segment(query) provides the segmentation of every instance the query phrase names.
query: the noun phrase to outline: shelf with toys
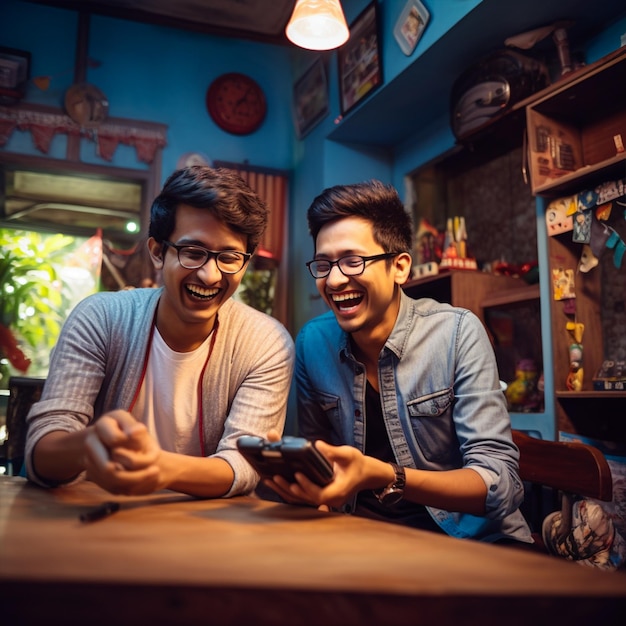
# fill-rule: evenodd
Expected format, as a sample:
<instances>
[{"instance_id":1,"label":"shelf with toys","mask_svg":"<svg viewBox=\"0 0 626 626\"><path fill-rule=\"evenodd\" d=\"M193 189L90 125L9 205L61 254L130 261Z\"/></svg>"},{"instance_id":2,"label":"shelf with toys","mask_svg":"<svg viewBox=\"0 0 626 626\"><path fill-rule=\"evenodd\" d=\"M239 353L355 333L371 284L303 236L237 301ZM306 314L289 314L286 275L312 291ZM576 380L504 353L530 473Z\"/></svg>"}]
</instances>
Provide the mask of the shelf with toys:
<instances>
[{"instance_id":1,"label":"shelf with toys","mask_svg":"<svg viewBox=\"0 0 626 626\"><path fill-rule=\"evenodd\" d=\"M556 421L556 429L611 441L626 441L626 279L626 118L626 92L614 88L626 77L626 49L621 49L588 67L585 72L527 108L531 188L545 208L545 222L550 283L550 312ZM609 98L599 98L597 94L612 94Z\"/></svg>"},{"instance_id":2,"label":"shelf with toys","mask_svg":"<svg viewBox=\"0 0 626 626\"><path fill-rule=\"evenodd\" d=\"M519 146L505 150L481 150L479 155L473 150L455 149L412 174L414 219L416 224L413 279L404 286L411 297L429 297L471 310L480 318L489 333L497 360L500 379L507 385L512 426L547 439L554 438L553 415L545 406L542 387L544 350L547 346L542 323L537 241L536 202L520 173L522 153L521 134Z\"/></svg>"},{"instance_id":3,"label":"shelf with toys","mask_svg":"<svg viewBox=\"0 0 626 626\"><path fill-rule=\"evenodd\" d=\"M433 239L442 242L427 252L418 244L417 263L414 268L414 278L404 285L405 292L413 298L428 297L473 311L483 323L491 340L513 424L526 430L537 431L543 436L551 436L544 427L546 422L544 411L542 339L539 329L540 310L540 291L532 263L524 267L524 271L519 267L503 263L493 263L479 271L477 262L470 252L464 218L454 217L446 220L445 232L430 231Z\"/></svg>"},{"instance_id":4,"label":"shelf with toys","mask_svg":"<svg viewBox=\"0 0 626 626\"><path fill-rule=\"evenodd\" d=\"M530 284L519 276L519 269L500 263L500 267L492 266L489 271L479 270L478 263L469 251L467 230L464 216L447 218L445 232L439 232L429 226L429 237L425 239L418 229L416 261L413 267L413 278L404 285L405 292L413 298L429 297L471 310L488 326L485 309L510 305L539 299L539 284Z\"/></svg>"},{"instance_id":5,"label":"shelf with toys","mask_svg":"<svg viewBox=\"0 0 626 626\"><path fill-rule=\"evenodd\" d=\"M626 350L623 329L626 316L623 311L624 293L626 285L618 249L624 245L625 229L622 225L624 208L619 205L626 200L626 194L614 198L614 218L607 224L593 216L593 233L603 224L617 241L613 248L607 248L604 229L598 229L602 236L598 241L592 233L592 245L573 240L573 228L548 236L548 257L550 274L552 278L550 308L557 430L576 432L603 439L626 441L626 421L624 417L626 406L626 390L620 389L620 379L612 380L605 390L598 390L599 375L606 361L621 361ZM548 204L547 215L553 215L554 205L564 203L560 199ZM568 229L568 222L564 221L564 228Z\"/></svg>"}]
</instances>

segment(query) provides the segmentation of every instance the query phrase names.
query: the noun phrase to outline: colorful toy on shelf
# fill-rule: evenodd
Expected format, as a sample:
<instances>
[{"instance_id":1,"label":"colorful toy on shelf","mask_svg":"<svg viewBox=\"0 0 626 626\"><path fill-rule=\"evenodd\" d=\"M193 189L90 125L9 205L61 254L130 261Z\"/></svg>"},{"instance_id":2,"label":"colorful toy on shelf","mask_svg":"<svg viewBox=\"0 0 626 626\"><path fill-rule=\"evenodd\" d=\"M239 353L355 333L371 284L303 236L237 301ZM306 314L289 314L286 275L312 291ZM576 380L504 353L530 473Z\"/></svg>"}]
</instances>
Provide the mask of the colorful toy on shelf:
<instances>
[{"instance_id":1,"label":"colorful toy on shelf","mask_svg":"<svg viewBox=\"0 0 626 626\"><path fill-rule=\"evenodd\" d=\"M429 263L439 263L441 259L444 234L431 225L429 221L421 217L415 237L414 259L417 265Z\"/></svg>"},{"instance_id":2,"label":"colorful toy on shelf","mask_svg":"<svg viewBox=\"0 0 626 626\"><path fill-rule=\"evenodd\" d=\"M588 209L582 208L575 213L573 221L573 232L572 241L583 244L589 244L591 235L592 211Z\"/></svg>"},{"instance_id":3,"label":"colorful toy on shelf","mask_svg":"<svg viewBox=\"0 0 626 626\"><path fill-rule=\"evenodd\" d=\"M575 288L575 273L573 269L553 268L552 271L553 297L556 301L572 299L576 297Z\"/></svg>"},{"instance_id":4,"label":"colorful toy on shelf","mask_svg":"<svg viewBox=\"0 0 626 626\"><path fill-rule=\"evenodd\" d=\"M575 212L577 199L576 196L568 196L570 197L561 198L554 200L549 204L546 210L546 222L547 234L551 236L568 232L573 230L573 213Z\"/></svg>"},{"instance_id":5,"label":"colorful toy on shelf","mask_svg":"<svg viewBox=\"0 0 626 626\"><path fill-rule=\"evenodd\" d=\"M412 277L415 279L423 278L427 276L437 275L439 271L439 264L441 260L443 240L443 233L441 233L425 219L421 218L415 237L414 260Z\"/></svg>"},{"instance_id":6,"label":"colorful toy on shelf","mask_svg":"<svg viewBox=\"0 0 626 626\"><path fill-rule=\"evenodd\" d=\"M538 393L538 373L536 363L531 359L522 359L516 364L515 375L515 379L509 383L505 391L509 409L515 411L529 411L538 408L540 401L540 393Z\"/></svg>"},{"instance_id":7,"label":"colorful toy on shelf","mask_svg":"<svg viewBox=\"0 0 626 626\"><path fill-rule=\"evenodd\" d=\"M583 273L586 273L597 266L599 262L598 258L594 255L593 251L590 245L584 244L582 248L581 254L578 267L579 271Z\"/></svg>"},{"instance_id":8,"label":"colorful toy on shelf","mask_svg":"<svg viewBox=\"0 0 626 626\"><path fill-rule=\"evenodd\" d=\"M476 270L478 266L475 259L467 255L467 231L464 217L457 216L452 218L448 218L447 221L443 252L440 267L443 269L463 269Z\"/></svg>"},{"instance_id":9,"label":"colorful toy on shelf","mask_svg":"<svg viewBox=\"0 0 626 626\"><path fill-rule=\"evenodd\" d=\"M435 262L430 262L417 265L413 265L412 270L412 279L418 279L437 275L439 272L439 265Z\"/></svg>"},{"instance_id":10,"label":"colorful toy on shelf","mask_svg":"<svg viewBox=\"0 0 626 626\"><path fill-rule=\"evenodd\" d=\"M626 205L626 178L602 183L592 189L584 190L574 195L553 200L548 206L546 212L546 229L549 237L572 231L572 241L583 246L579 268L584 273L588 272L598 265L598 260L606 250L612 251L614 268L621 269L626 253L626 243L620 233L623 229L622 217L626 217L624 209Z\"/></svg>"},{"instance_id":11,"label":"colorful toy on shelf","mask_svg":"<svg viewBox=\"0 0 626 626\"><path fill-rule=\"evenodd\" d=\"M594 390L605 391L626 391L626 361L622 360L605 359L597 373L593 378L593 386Z\"/></svg>"},{"instance_id":12,"label":"colorful toy on shelf","mask_svg":"<svg viewBox=\"0 0 626 626\"><path fill-rule=\"evenodd\" d=\"M582 339L584 331L584 324L575 322L567 322L566 329L570 332L575 342L569 345L569 359L570 365L568 375L566 381L566 386L569 391L581 391L583 387L584 376L583 361L583 352Z\"/></svg>"}]
</instances>

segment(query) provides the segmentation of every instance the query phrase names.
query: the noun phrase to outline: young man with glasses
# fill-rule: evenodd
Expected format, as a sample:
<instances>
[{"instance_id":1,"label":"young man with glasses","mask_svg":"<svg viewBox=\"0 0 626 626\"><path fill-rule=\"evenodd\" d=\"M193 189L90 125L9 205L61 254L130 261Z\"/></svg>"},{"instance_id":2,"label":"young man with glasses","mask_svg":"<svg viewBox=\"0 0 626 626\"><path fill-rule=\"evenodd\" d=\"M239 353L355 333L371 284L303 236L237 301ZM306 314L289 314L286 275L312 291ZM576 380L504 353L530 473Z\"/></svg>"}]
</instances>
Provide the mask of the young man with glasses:
<instances>
[{"instance_id":1,"label":"young man with glasses","mask_svg":"<svg viewBox=\"0 0 626 626\"><path fill-rule=\"evenodd\" d=\"M428 299L412 300L400 288L411 274L412 224L394 188L375 182L329 188L314 200L307 215L314 246L314 260L306 263L330 311L304 325L296 340L296 372L299 434L314 441L334 467L334 481L322 488L298 473L294 484L277 477L268 484L287 501L339 507L345 512L479 540L532 542L530 532L518 508L524 494L518 471L518 451L511 438L510 422L491 344L479 319L470 312Z\"/></svg>"},{"instance_id":2,"label":"young man with glasses","mask_svg":"<svg viewBox=\"0 0 626 626\"><path fill-rule=\"evenodd\" d=\"M144 494L166 488L202 497L230 496L253 490L259 478L235 447L240 435L263 435L268 429L283 430L294 359L293 341L285 328L274 319L232 298L266 227L268 211L261 199L235 174L201 165L173 172L151 207L148 248L163 287L96 294L81 302L68 317L50 363L50 370L41 399L29 412L26 455L28 478L46 487L72 481L83 474L114 494Z\"/></svg>"}]
</instances>

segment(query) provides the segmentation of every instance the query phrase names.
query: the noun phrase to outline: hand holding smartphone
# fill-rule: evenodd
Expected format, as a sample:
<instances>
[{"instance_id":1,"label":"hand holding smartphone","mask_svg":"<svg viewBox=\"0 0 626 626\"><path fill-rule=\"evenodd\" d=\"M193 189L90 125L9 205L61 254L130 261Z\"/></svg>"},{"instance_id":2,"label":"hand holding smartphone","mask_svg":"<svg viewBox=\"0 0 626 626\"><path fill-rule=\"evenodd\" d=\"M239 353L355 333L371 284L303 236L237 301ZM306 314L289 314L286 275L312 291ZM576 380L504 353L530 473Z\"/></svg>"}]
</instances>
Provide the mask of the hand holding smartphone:
<instances>
[{"instance_id":1,"label":"hand holding smartphone","mask_svg":"<svg viewBox=\"0 0 626 626\"><path fill-rule=\"evenodd\" d=\"M276 475L280 475L290 482L295 482L294 473L298 472L302 473L312 481L321 486L328 484L333 479L333 469L327 459L318 451L313 442L301 437L286 436L274 443L257 436L241 436L237 442L237 448L262 478L271 479Z\"/></svg>"}]
</instances>

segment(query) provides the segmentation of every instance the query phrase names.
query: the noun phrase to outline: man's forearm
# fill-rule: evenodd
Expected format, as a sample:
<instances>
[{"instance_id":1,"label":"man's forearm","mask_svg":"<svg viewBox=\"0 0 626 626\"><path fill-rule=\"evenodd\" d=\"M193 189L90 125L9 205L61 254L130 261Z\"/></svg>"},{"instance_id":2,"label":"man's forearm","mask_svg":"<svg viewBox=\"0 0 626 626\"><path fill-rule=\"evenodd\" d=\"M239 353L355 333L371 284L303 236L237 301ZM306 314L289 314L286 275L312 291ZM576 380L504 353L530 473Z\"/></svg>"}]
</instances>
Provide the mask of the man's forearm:
<instances>
[{"instance_id":1,"label":"man's forearm","mask_svg":"<svg viewBox=\"0 0 626 626\"><path fill-rule=\"evenodd\" d=\"M485 504L487 493L486 485L480 474L469 468L462 468L448 471L406 470L406 476L405 499L423 504L450 511L458 511L480 516L485 515Z\"/></svg>"},{"instance_id":2,"label":"man's forearm","mask_svg":"<svg viewBox=\"0 0 626 626\"><path fill-rule=\"evenodd\" d=\"M159 465L168 489L177 491L198 497L210 498L222 496L228 492L234 480L234 473L229 463L220 458L195 457L162 451L159 460Z\"/></svg>"},{"instance_id":3,"label":"man's forearm","mask_svg":"<svg viewBox=\"0 0 626 626\"><path fill-rule=\"evenodd\" d=\"M35 472L41 479L52 482L67 482L73 479L85 469L85 438L87 434L86 429L77 432L55 431L44 435L37 443L33 452L33 467Z\"/></svg>"}]
</instances>

